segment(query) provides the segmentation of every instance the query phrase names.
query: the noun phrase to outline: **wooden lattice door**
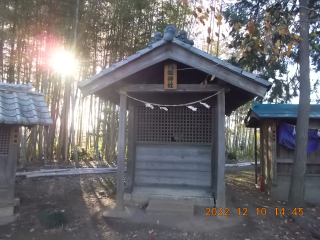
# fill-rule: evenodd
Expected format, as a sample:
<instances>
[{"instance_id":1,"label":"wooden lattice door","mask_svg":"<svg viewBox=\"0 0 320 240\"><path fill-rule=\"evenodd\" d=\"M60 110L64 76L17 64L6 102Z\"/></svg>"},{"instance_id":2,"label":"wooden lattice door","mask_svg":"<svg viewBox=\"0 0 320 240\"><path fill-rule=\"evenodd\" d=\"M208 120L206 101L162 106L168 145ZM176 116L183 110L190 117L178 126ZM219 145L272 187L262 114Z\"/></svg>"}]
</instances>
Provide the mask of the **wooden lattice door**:
<instances>
[{"instance_id":1,"label":"wooden lattice door","mask_svg":"<svg viewBox=\"0 0 320 240\"><path fill-rule=\"evenodd\" d=\"M192 143L199 143L208 144L212 143L212 109L202 108L198 108L196 112L193 111L185 107L176 107L168 108L168 111L164 111L157 107L153 109L142 107L137 107L137 116L136 127L137 131L136 138L136 142L153 142L164 143L169 142Z\"/></svg>"}]
</instances>

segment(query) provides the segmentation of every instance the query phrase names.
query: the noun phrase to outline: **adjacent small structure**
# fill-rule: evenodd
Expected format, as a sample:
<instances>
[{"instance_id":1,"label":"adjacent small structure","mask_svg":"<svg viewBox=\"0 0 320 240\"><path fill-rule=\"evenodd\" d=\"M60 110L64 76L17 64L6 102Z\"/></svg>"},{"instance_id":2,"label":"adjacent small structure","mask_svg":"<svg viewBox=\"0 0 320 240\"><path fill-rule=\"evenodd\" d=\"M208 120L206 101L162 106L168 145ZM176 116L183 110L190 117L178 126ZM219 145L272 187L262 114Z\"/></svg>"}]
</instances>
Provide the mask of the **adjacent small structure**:
<instances>
[{"instance_id":1,"label":"adjacent small structure","mask_svg":"<svg viewBox=\"0 0 320 240\"><path fill-rule=\"evenodd\" d=\"M33 92L31 90L31 86L0 83L0 224L9 222L13 220L14 206L14 189L16 165L18 158L20 144L19 127L22 126L27 126L29 127L37 125L49 126L53 123L45 100L44 94Z\"/></svg>"},{"instance_id":2,"label":"adjacent small structure","mask_svg":"<svg viewBox=\"0 0 320 240\"><path fill-rule=\"evenodd\" d=\"M225 114L229 115L234 110L256 96L264 96L271 83L215 57L192 46L193 42L188 40L186 32L182 30L178 33L175 26L169 25L165 30L164 36L161 32L155 33L155 39L146 48L107 68L91 78L79 83L79 87L85 97L92 94L120 105L120 113L117 166L117 193L116 208L123 210L124 194L124 166L125 152L127 148L127 174L126 199L136 202L143 202L153 198L189 198L194 200L195 204L214 205L214 199L219 207L225 207ZM130 112L127 125L127 110ZM126 142L126 126L128 126L127 137Z\"/></svg>"},{"instance_id":3,"label":"adjacent small structure","mask_svg":"<svg viewBox=\"0 0 320 240\"><path fill-rule=\"evenodd\" d=\"M289 192L290 180L294 153L295 137L295 127L297 116L298 105L292 104L261 104L254 102L246 117L245 122L246 126L250 128L260 128L260 155L261 171L263 183L263 189L269 193L274 200L287 200ZM320 114L320 105L311 105L310 110L308 156L305 185L305 200L312 203L320 203Z\"/></svg>"}]
</instances>

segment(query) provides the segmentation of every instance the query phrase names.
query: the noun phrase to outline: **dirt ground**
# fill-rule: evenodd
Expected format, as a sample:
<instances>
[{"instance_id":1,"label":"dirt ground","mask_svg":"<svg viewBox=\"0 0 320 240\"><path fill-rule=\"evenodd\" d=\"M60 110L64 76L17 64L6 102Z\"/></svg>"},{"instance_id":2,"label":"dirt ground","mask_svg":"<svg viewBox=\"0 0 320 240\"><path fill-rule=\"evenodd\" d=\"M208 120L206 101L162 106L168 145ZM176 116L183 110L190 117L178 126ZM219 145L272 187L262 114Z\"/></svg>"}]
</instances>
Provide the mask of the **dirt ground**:
<instances>
[{"instance_id":1,"label":"dirt ground","mask_svg":"<svg viewBox=\"0 0 320 240\"><path fill-rule=\"evenodd\" d=\"M197 208L195 217L191 219L175 217L160 217L154 216L146 218L141 209L140 217L131 219L112 219L102 217L103 210L114 205L114 184L115 174L85 175L78 176L38 178L16 178L16 197L21 198L21 205L16 210L17 218L14 223L4 226L0 226L0 239L32 240L53 239L65 240L70 239L88 240L117 239L158 239L236 239L249 240L258 239L264 240L271 239L313 239L310 235L299 228L289 216L275 215L275 208L286 208L285 203L272 201L268 196L255 188L253 166L245 167L227 168L226 176L227 188L227 206L229 210L229 216L220 217L212 216L205 216L206 208ZM39 216L41 212L50 209L64 210L68 221L62 228L47 230L43 228L39 221ZM311 206L308 209L320 223L320 208ZM265 217L261 215L262 207L266 209ZM247 216L243 215L245 211L247 207ZM258 216L256 208L260 208Z\"/></svg>"}]
</instances>

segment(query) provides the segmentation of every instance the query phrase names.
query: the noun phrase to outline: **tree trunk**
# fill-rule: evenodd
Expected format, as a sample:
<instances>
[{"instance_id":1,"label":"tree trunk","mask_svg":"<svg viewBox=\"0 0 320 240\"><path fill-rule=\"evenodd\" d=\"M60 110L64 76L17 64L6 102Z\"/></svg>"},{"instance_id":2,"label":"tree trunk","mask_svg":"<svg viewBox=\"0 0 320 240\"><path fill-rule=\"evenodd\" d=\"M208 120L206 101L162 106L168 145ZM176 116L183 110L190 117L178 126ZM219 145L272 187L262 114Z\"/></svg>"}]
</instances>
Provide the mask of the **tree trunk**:
<instances>
[{"instance_id":1,"label":"tree trunk","mask_svg":"<svg viewBox=\"0 0 320 240\"><path fill-rule=\"evenodd\" d=\"M309 13L307 9L307 0L300 0L300 35L301 39L299 45L299 56L300 74L299 78L300 86L299 102L297 119L296 134L296 143L294 153L294 159L292 168L290 189L289 190L289 205L295 207L301 207L304 205L305 181L305 176L307 160L308 129L309 125L310 96L310 74L309 57L310 53L309 46L309 24L308 19Z\"/></svg>"}]
</instances>

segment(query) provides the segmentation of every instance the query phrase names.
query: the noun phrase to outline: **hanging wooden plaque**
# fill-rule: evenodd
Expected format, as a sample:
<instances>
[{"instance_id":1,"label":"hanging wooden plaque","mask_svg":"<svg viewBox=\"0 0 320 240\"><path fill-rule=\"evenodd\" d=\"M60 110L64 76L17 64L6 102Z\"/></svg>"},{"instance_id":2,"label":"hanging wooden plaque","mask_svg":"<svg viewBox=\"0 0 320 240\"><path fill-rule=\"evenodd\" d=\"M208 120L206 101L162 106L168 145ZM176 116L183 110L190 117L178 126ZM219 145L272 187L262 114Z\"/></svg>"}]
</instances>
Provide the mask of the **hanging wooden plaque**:
<instances>
[{"instance_id":1,"label":"hanging wooden plaque","mask_svg":"<svg viewBox=\"0 0 320 240\"><path fill-rule=\"evenodd\" d=\"M177 89L177 65L174 63L168 63L170 64L166 64L164 68L164 89Z\"/></svg>"}]
</instances>

